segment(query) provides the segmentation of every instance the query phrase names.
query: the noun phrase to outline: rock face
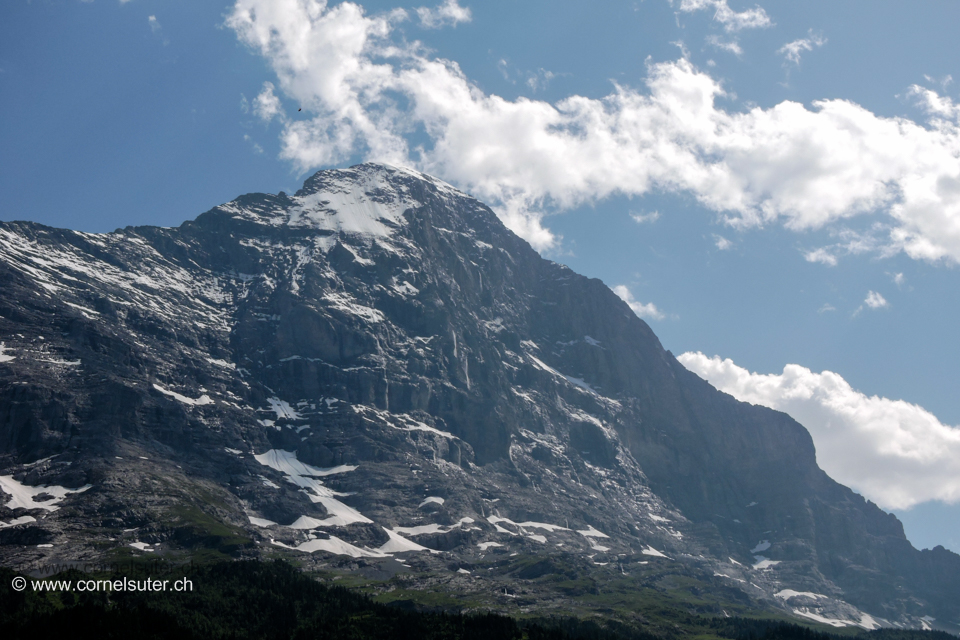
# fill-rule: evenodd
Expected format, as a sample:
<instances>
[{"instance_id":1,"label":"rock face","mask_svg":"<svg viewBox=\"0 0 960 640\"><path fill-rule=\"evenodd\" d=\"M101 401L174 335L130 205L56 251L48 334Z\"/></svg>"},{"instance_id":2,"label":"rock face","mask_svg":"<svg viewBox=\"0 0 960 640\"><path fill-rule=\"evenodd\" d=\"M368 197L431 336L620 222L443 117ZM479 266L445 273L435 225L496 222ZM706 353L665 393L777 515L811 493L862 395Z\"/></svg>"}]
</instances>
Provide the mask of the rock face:
<instances>
[{"instance_id":1,"label":"rock face","mask_svg":"<svg viewBox=\"0 0 960 640\"><path fill-rule=\"evenodd\" d=\"M235 555L290 549L304 558L422 556L435 563L469 563L492 554L562 554L600 569L610 563L678 563L755 602L834 624L946 624L960 619L960 557L945 550L917 551L906 540L899 522L819 470L810 434L785 414L735 401L688 371L662 346L649 327L603 284L543 259L478 201L427 175L383 165L368 164L314 174L295 195L247 194L176 228L131 227L108 234L88 234L16 222L0 223L0 490L0 556L6 564L103 558L123 547L132 553L169 553L202 545Z\"/></svg>"}]
</instances>

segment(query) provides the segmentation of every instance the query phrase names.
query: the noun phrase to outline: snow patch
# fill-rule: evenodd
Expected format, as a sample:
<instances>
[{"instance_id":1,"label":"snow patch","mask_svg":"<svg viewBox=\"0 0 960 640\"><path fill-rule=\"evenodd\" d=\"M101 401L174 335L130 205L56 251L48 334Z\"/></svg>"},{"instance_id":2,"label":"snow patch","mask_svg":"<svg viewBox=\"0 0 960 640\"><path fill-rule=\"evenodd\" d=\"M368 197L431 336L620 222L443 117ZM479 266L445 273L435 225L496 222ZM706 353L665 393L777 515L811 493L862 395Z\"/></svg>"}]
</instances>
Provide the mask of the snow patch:
<instances>
[{"instance_id":1,"label":"snow patch","mask_svg":"<svg viewBox=\"0 0 960 640\"><path fill-rule=\"evenodd\" d=\"M393 532L414 536L426 534L444 533L448 530L443 525L430 523L432 524L421 525L410 527L402 527L398 526L393 528Z\"/></svg>"},{"instance_id":2,"label":"snow patch","mask_svg":"<svg viewBox=\"0 0 960 640\"><path fill-rule=\"evenodd\" d=\"M250 523L258 527L264 528L277 525L277 523L273 521L266 519L247 515Z\"/></svg>"},{"instance_id":3,"label":"snow patch","mask_svg":"<svg viewBox=\"0 0 960 640\"><path fill-rule=\"evenodd\" d=\"M443 505L445 501L444 498L435 496L429 496L422 501L418 506L418 508L422 508L429 504L434 504Z\"/></svg>"},{"instance_id":4,"label":"snow patch","mask_svg":"<svg viewBox=\"0 0 960 640\"><path fill-rule=\"evenodd\" d=\"M351 405L354 411L363 415L364 419L376 423L376 421L366 416L366 414L371 413L392 428L407 431L421 431L431 433L449 439L459 439L451 433L434 428L405 414L394 414L363 405Z\"/></svg>"},{"instance_id":5,"label":"snow patch","mask_svg":"<svg viewBox=\"0 0 960 640\"><path fill-rule=\"evenodd\" d=\"M530 521L519 523L513 523L520 528L533 528L544 529L551 532L556 531L568 531L569 528L558 525Z\"/></svg>"},{"instance_id":6,"label":"snow patch","mask_svg":"<svg viewBox=\"0 0 960 640\"><path fill-rule=\"evenodd\" d=\"M669 559L672 559L661 552L652 547L653 546L648 545L648 546L640 552L644 555Z\"/></svg>"},{"instance_id":7,"label":"snow patch","mask_svg":"<svg viewBox=\"0 0 960 640\"><path fill-rule=\"evenodd\" d=\"M276 489L280 489L280 486L263 476L259 476L265 486Z\"/></svg>"},{"instance_id":8,"label":"snow patch","mask_svg":"<svg viewBox=\"0 0 960 640\"><path fill-rule=\"evenodd\" d=\"M793 614L810 619L815 621L835 627L858 626L858 623L851 621L827 618L817 613L812 612L805 608L798 609L794 609Z\"/></svg>"},{"instance_id":9,"label":"snow patch","mask_svg":"<svg viewBox=\"0 0 960 640\"><path fill-rule=\"evenodd\" d=\"M59 509L58 505L68 494L81 493L91 488L89 484L77 489L69 489L55 485L43 485L36 487L26 486L16 480L11 476L0 476L0 489L12 497L4 506L9 509L23 508L28 509L42 509L53 512ZM44 494L52 497L46 500L37 501L36 498Z\"/></svg>"},{"instance_id":10,"label":"snow patch","mask_svg":"<svg viewBox=\"0 0 960 640\"><path fill-rule=\"evenodd\" d=\"M763 540L757 544L754 548L750 550L750 554L756 554L767 550L771 548L771 543L767 540Z\"/></svg>"},{"instance_id":11,"label":"snow patch","mask_svg":"<svg viewBox=\"0 0 960 640\"><path fill-rule=\"evenodd\" d=\"M193 399L172 391L166 389L155 383L154 382L153 388L165 395L171 397L184 404L191 406L200 406L212 404L214 401L208 396L204 394L199 399Z\"/></svg>"},{"instance_id":12,"label":"snow patch","mask_svg":"<svg viewBox=\"0 0 960 640\"><path fill-rule=\"evenodd\" d=\"M381 558L389 557L387 554L376 550L372 550L355 546L340 539L335 536L331 536L327 539L312 539L293 547L271 539L271 544L287 549L300 551L307 553L313 553L319 551L324 551L336 555L345 555L356 558L363 557Z\"/></svg>"},{"instance_id":13,"label":"snow patch","mask_svg":"<svg viewBox=\"0 0 960 640\"><path fill-rule=\"evenodd\" d=\"M56 358L37 358L37 361L61 366L78 366L81 364L81 360L67 361L62 359Z\"/></svg>"},{"instance_id":14,"label":"snow patch","mask_svg":"<svg viewBox=\"0 0 960 640\"><path fill-rule=\"evenodd\" d=\"M784 589L774 594L774 596L785 600L785 601L795 597L804 597L814 599L823 598L827 598L827 596L821 594L810 592L800 592L790 589Z\"/></svg>"},{"instance_id":15,"label":"snow patch","mask_svg":"<svg viewBox=\"0 0 960 640\"><path fill-rule=\"evenodd\" d=\"M490 548L497 547L502 547L503 545L497 542L491 541L486 542L482 542L477 544L477 545L481 550L485 551Z\"/></svg>"},{"instance_id":16,"label":"snow patch","mask_svg":"<svg viewBox=\"0 0 960 640\"><path fill-rule=\"evenodd\" d=\"M596 529L592 525L588 525L588 528L584 530L577 530L577 534L578 533L583 536L593 538L609 538L609 536L603 533Z\"/></svg>"},{"instance_id":17,"label":"snow patch","mask_svg":"<svg viewBox=\"0 0 960 640\"><path fill-rule=\"evenodd\" d=\"M272 449L262 454L253 456L260 464L267 466L288 475L325 477L331 475L353 471L357 469L357 465L340 465L329 468L319 468L302 462L297 459L296 452Z\"/></svg>"},{"instance_id":18,"label":"snow patch","mask_svg":"<svg viewBox=\"0 0 960 640\"><path fill-rule=\"evenodd\" d=\"M492 515L487 517L487 521L494 525L496 531L500 533L505 533L509 535L521 535L542 542L546 543L546 539L543 535L527 533L526 529L543 529L551 532L558 531L569 531L568 528L558 525L529 521L517 523L507 518ZM518 533L514 533L500 526L500 523L506 523L518 528Z\"/></svg>"},{"instance_id":19,"label":"snow patch","mask_svg":"<svg viewBox=\"0 0 960 640\"><path fill-rule=\"evenodd\" d=\"M277 419L297 420L301 420L302 416L285 401L280 399L277 397L272 397L267 399L271 410L277 415Z\"/></svg>"},{"instance_id":20,"label":"snow patch","mask_svg":"<svg viewBox=\"0 0 960 640\"><path fill-rule=\"evenodd\" d=\"M403 537L395 532L384 528L389 538L388 542L378 548L378 552L386 554L410 552L433 551Z\"/></svg>"},{"instance_id":21,"label":"snow patch","mask_svg":"<svg viewBox=\"0 0 960 640\"><path fill-rule=\"evenodd\" d=\"M0 342L0 363L7 362L14 360L16 356L5 355L5 349L6 351L5 343Z\"/></svg>"},{"instance_id":22,"label":"snow patch","mask_svg":"<svg viewBox=\"0 0 960 640\"><path fill-rule=\"evenodd\" d=\"M341 242L341 246L349 252L353 257L356 262L362 265L367 266L371 266L375 264L375 261L369 259L361 256L357 252L356 248L349 245Z\"/></svg>"},{"instance_id":23,"label":"snow patch","mask_svg":"<svg viewBox=\"0 0 960 640\"><path fill-rule=\"evenodd\" d=\"M415 296L419 294L419 289L414 286L406 281L402 281L392 287L394 291L404 296Z\"/></svg>"},{"instance_id":24,"label":"snow patch","mask_svg":"<svg viewBox=\"0 0 960 640\"><path fill-rule=\"evenodd\" d=\"M373 521L363 515L358 511L339 501L331 497L316 496L307 494L312 502L322 504L329 515L330 516L322 520L309 519L314 521L314 527L335 526L344 526L355 523L372 523ZM301 519L307 517L301 515Z\"/></svg>"},{"instance_id":25,"label":"snow patch","mask_svg":"<svg viewBox=\"0 0 960 640\"><path fill-rule=\"evenodd\" d=\"M554 369L529 353L526 353L527 357L530 358L534 365L543 370L563 379L579 388L595 395L599 395L594 388L582 379L565 375ZM523 344L530 341L525 341Z\"/></svg>"},{"instance_id":26,"label":"snow patch","mask_svg":"<svg viewBox=\"0 0 960 640\"><path fill-rule=\"evenodd\" d=\"M883 626L878 622L871 616L868 614L861 612L861 618L859 622L858 621L858 626L868 630L873 630L878 629ZM925 616L923 620L924 620L930 616ZM932 630L928 628L924 630ZM929 620L933 620L932 618Z\"/></svg>"},{"instance_id":27,"label":"snow patch","mask_svg":"<svg viewBox=\"0 0 960 640\"><path fill-rule=\"evenodd\" d=\"M777 561L771 560L763 556L758 555L753 557L757 562L753 565L753 569L758 570L766 570L779 564L782 561Z\"/></svg>"},{"instance_id":28,"label":"snow patch","mask_svg":"<svg viewBox=\"0 0 960 640\"><path fill-rule=\"evenodd\" d=\"M16 518L9 522L0 521L0 529L36 522L36 518L28 515Z\"/></svg>"},{"instance_id":29,"label":"snow patch","mask_svg":"<svg viewBox=\"0 0 960 640\"><path fill-rule=\"evenodd\" d=\"M372 523L372 521L353 508L335 499L334 496L343 495L328 488L315 478L352 471L358 467L351 465L342 465L326 469L314 467L299 461L295 452L273 449L253 457L261 464L283 473L286 480L301 488L312 502L321 504L330 516L320 520L303 515L289 527L308 529L327 526L344 526L354 523Z\"/></svg>"},{"instance_id":30,"label":"snow patch","mask_svg":"<svg viewBox=\"0 0 960 640\"><path fill-rule=\"evenodd\" d=\"M410 196L406 187L393 183L387 178L387 174L397 172L393 167L378 167L371 171L361 172L354 170L345 170L351 173L340 178L334 171L326 173L322 190L295 198L299 204L287 214L286 225L385 238L390 236L395 228L406 224L403 214L407 209L423 206Z\"/></svg>"},{"instance_id":31,"label":"snow patch","mask_svg":"<svg viewBox=\"0 0 960 640\"><path fill-rule=\"evenodd\" d=\"M385 317L379 310L357 303L349 294L337 292L332 292L324 295L323 299L329 303L330 307L338 310L344 313L358 317L370 323L379 323L384 321Z\"/></svg>"}]
</instances>

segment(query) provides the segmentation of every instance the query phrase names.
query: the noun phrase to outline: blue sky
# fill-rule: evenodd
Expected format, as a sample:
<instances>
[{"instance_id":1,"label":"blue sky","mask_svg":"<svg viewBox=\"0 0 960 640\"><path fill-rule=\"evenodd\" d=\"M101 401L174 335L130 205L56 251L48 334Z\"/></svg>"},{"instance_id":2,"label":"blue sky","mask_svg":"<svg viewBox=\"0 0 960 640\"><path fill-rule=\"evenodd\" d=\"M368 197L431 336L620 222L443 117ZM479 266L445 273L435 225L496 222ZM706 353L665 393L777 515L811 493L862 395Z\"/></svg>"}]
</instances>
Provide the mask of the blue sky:
<instances>
[{"instance_id":1,"label":"blue sky","mask_svg":"<svg viewBox=\"0 0 960 640\"><path fill-rule=\"evenodd\" d=\"M155 0L9 0L0 11L0 219L23 219L95 232L133 224L175 225L244 192L295 190L310 171L372 159L415 166L449 181L491 203L505 221L549 257L615 287L686 365L737 397L788 411L812 430L822 464L832 475L901 517L914 544L960 549L960 430L957 265L960 260L960 113L956 2L741 2L737 0L654 0L595 3L557 2L325 3L308 0L159 1Z\"/></svg>"}]
</instances>

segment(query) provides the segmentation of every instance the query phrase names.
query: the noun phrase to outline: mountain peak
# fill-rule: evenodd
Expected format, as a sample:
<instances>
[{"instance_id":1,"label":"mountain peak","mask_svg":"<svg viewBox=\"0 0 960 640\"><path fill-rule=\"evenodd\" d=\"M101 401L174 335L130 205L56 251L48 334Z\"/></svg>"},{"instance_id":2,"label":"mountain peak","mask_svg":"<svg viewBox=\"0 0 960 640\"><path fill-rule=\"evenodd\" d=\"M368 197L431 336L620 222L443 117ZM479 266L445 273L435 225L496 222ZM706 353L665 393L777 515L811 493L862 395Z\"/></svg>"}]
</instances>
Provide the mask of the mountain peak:
<instances>
[{"instance_id":1,"label":"mountain peak","mask_svg":"<svg viewBox=\"0 0 960 640\"><path fill-rule=\"evenodd\" d=\"M0 222L0 517L0 561L34 567L44 562L125 553L188 554L211 541L199 524L220 521L231 534L216 546L239 556L288 555L309 566L354 571L358 557L375 564L401 553L410 572L410 592L433 585L495 595L482 606L516 606L504 590L518 586L548 615L566 598L591 598L595 584L621 585L626 603L649 585L689 584L682 607L695 595L717 615L746 603L839 626L920 625L926 616L955 621L960 615L960 555L912 549L896 521L819 470L810 434L785 414L737 402L694 375L663 349L653 332L607 286L544 259L500 223L492 210L443 182L406 168L365 164L315 173L294 196L250 193L174 229L142 227L99 236ZM469 579L451 566L484 568Z\"/></svg>"},{"instance_id":2,"label":"mountain peak","mask_svg":"<svg viewBox=\"0 0 960 640\"><path fill-rule=\"evenodd\" d=\"M235 216L271 226L286 226L387 238L399 227L406 224L404 212L422 207L425 199L438 196L442 198L470 198L467 195L442 181L412 169L380 163L364 163L344 169L321 170L309 177L294 196L265 203L261 200L249 204L242 197L218 208Z\"/></svg>"}]
</instances>

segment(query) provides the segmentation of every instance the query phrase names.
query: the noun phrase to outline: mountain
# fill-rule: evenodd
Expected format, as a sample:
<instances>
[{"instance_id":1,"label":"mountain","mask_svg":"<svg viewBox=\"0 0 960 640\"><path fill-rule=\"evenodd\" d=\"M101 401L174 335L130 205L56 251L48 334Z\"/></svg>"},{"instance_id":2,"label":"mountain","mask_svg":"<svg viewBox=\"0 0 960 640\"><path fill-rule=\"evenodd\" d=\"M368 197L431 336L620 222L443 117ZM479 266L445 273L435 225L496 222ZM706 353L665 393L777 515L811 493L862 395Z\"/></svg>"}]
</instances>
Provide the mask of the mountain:
<instances>
[{"instance_id":1,"label":"mountain","mask_svg":"<svg viewBox=\"0 0 960 640\"><path fill-rule=\"evenodd\" d=\"M499 611L628 611L634 598L659 596L701 613L726 614L732 608L778 611L835 626L960 627L960 557L944 549L918 551L909 544L897 519L829 478L819 467L808 431L783 413L735 401L685 369L629 307L602 283L542 258L480 202L431 176L383 164L366 164L314 174L295 195L246 194L175 228L130 227L107 234L89 234L21 222L0 222L0 491L0 561L38 571L55 562L107 563L139 555L172 560L203 554L236 557L291 556L304 566L380 585L382 594L430 593Z\"/></svg>"}]
</instances>

